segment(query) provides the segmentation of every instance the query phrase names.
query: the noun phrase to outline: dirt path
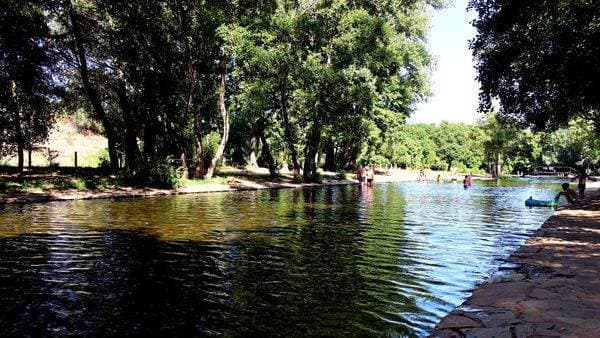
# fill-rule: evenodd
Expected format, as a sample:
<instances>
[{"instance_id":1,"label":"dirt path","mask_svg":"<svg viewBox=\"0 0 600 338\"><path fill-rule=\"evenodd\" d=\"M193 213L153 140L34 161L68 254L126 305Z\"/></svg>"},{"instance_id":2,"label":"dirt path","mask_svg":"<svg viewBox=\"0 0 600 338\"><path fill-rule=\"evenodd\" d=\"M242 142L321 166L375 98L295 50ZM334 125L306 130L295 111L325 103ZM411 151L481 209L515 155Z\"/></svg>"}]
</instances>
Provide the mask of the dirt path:
<instances>
[{"instance_id":1,"label":"dirt path","mask_svg":"<svg viewBox=\"0 0 600 338\"><path fill-rule=\"evenodd\" d=\"M557 211L542 227L536 234L508 259L509 269L505 269L477 288L469 299L440 321L431 337L573 337L600 337L600 195L598 191L590 193L591 197L581 205Z\"/></svg>"},{"instance_id":2,"label":"dirt path","mask_svg":"<svg viewBox=\"0 0 600 338\"><path fill-rule=\"evenodd\" d=\"M297 188L326 185L332 185L355 184L355 180L343 180L327 181L321 184L306 183L302 184L279 182L263 182L248 180L237 179L228 184L207 184L186 186L181 188L175 189L135 188L130 188L126 187L113 189L101 189L79 190L74 189L38 192L23 192L8 194L0 194L0 204L21 203L27 203L89 199L124 198L148 197L168 195L174 195L219 192L253 190L287 188Z\"/></svg>"},{"instance_id":3,"label":"dirt path","mask_svg":"<svg viewBox=\"0 0 600 338\"><path fill-rule=\"evenodd\" d=\"M123 187L112 189L96 189L78 190L74 189L62 190L51 190L39 192L21 192L4 194L0 193L0 204L21 203L31 203L67 200L90 199L149 197L165 195L193 194L200 193L236 191L268 189L312 187L316 186L339 185L358 184L355 179L335 179L336 173L327 173L326 178L323 183L294 183L282 181L278 182L272 182L265 180L264 176L251 174L243 177L228 177L229 184L209 184L191 185L176 189L133 188ZM375 175L375 183L402 182L416 181L418 171L402 170L386 175ZM445 180L450 181L450 174L442 173ZM487 177L481 176L473 179L488 179ZM434 180L434 175L430 174L430 180Z\"/></svg>"}]
</instances>

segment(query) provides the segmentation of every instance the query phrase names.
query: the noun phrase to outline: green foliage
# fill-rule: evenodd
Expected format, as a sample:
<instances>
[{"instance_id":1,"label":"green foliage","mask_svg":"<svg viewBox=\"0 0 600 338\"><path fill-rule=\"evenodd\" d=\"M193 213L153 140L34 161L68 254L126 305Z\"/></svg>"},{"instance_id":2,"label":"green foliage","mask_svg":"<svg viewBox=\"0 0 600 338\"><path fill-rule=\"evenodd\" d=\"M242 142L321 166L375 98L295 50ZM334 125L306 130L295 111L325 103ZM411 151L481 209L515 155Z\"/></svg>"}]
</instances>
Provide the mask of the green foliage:
<instances>
[{"instance_id":1,"label":"green foliage","mask_svg":"<svg viewBox=\"0 0 600 338\"><path fill-rule=\"evenodd\" d=\"M19 156L19 164L22 169L23 162L23 150L46 139L53 120L52 98L57 94L56 80L52 79L53 63L53 54L49 49L50 42L45 39L48 35L50 30L44 12L54 3L45 1L1 1L0 6L0 157L13 153L16 149Z\"/></svg>"},{"instance_id":2,"label":"green foliage","mask_svg":"<svg viewBox=\"0 0 600 338\"><path fill-rule=\"evenodd\" d=\"M195 161L198 177L221 156L221 141L228 141L224 154L235 165L244 165L252 156L274 176L281 166L304 171L303 181L319 181L318 168L341 172L363 164L424 168L439 164L451 169L471 171L494 167L497 173L524 169L546 161L568 163L585 158L590 162L599 161L598 137L590 126L591 118L544 138L520 129L495 116L489 116L476 127L453 123L405 125L405 119L429 93L428 77L433 61L426 48L429 10L446 4L442 0L388 1L293 1L275 0L247 1L97 1L10 1L1 5L0 60L2 86L0 108L0 155L42 140L53 122L49 102L57 103L70 114L80 130L101 131L108 139L108 152L82 158L80 166L97 164L115 170L118 154L125 154L125 171L121 176L139 186L177 187L181 172L188 168L188 162L177 173L169 158ZM480 34L474 44L483 86L482 103L494 96L502 98L503 108L500 117L523 111L523 121L540 126L550 116L550 125L558 125L570 118L576 105L583 115L595 115L598 95L587 90L597 79L596 68L588 67L596 54L582 20L595 18L596 8L578 17L550 16L548 20L534 14L560 9L573 14L577 6L566 2L533 4L473 0L471 5L483 15L477 23ZM574 33L540 28L559 28L561 22L573 24L574 32L581 32L581 46L566 59L562 48L578 40L559 40ZM587 73L565 70L575 64L582 64ZM563 102L566 94L574 95L573 104ZM531 41L533 32L543 33L538 41ZM563 89L557 76L568 80ZM573 78L586 79L574 87ZM557 116L560 107L565 109L565 116ZM55 85L63 86L57 97ZM540 56L529 61L528 55Z\"/></svg>"},{"instance_id":3,"label":"green foliage","mask_svg":"<svg viewBox=\"0 0 600 338\"><path fill-rule=\"evenodd\" d=\"M78 160L78 166L83 167L99 167L106 166L106 162L107 162L109 158L108 149L102 149L94 153L89 153L84 156Z\"/></svg>"},{"instance_id":4,"label":"green foliage","mask_svg":"<svg viewBox=\"0 0 600 338\"><path fill-rule=\"evenodd\" d=\"M600 129L600 96L596 94L600 86L600 69L597 65L597 57L600 53L599 33L600 7L596 1L570 1L548 0L526 1L470 0L470 8L477 12L479 17L474 23L478 32L472 46L481 84L481 111L488 111L494 98L501 103L500 115L510 117L538 129L555 128L566 125L572 118L579 116L588 119Z\"/></svg>"},{"instance_id":5,"label":"green foliage","mask_svg":"<svg viewBox=\"0 0 600 338\"><path fill-rule=\"evenodd\" d=\"M600 138L591 121L583 119L574 119L567 127L559 129L553 132L544 134L540 139L540 151L543 164L550 165L562 165L575 167L583 162L584 166L589 166L596 167L600 166Z\"/></svg>"},{"instance_id":6,"label":"green foliage","mask_svg":"<svg viewBox=\"0 0 600 338\"><path fill-rule=\"evenodd\" d=\"M83 108L79 108L74 110L71 114L70 119L74 124L78 132L83 133L88 133L99 134L102 132L102 128L100 124L95 120L91 118L89 113ZM108 159L108 150L106 153Z\"/></svg>"},{"instance_id":7,"label":"green foliage","mask_svg":"<svg viewBox=\"0 0 600 338\"><path fill-rule=\"evenodd\" d=\"M171 189L181 187L184 182L178 172L171 164L169 159L159 162L143 166L137 170L130 173L125 173L121 175L121 181L123 184L141 187L151 187L167 189Z\"/></svg>"},{"instance_id":8,"label":"green foliage","mask_svg":"<svg viewBox=\"0 0 600 338\"><path fill-rule=\"evenodd\" d=\"M212 132L206 136L202 141L203 156L205 163L208 163L212 158L216 152L220 142L221 137L218 132Z\"/></svg>"},{"instance_id":9,"label":"green foliage","mask_svg":"<svg viewBox=\"0 0 600 338\"><path fill-rule=\"evenodd\" d=\"M52 182L53 188L53 189L60 190L71 190L69 189L83 190L87 188L86 183L85 181L77 178L60 178Z\"/></svg>"}]
</instances>

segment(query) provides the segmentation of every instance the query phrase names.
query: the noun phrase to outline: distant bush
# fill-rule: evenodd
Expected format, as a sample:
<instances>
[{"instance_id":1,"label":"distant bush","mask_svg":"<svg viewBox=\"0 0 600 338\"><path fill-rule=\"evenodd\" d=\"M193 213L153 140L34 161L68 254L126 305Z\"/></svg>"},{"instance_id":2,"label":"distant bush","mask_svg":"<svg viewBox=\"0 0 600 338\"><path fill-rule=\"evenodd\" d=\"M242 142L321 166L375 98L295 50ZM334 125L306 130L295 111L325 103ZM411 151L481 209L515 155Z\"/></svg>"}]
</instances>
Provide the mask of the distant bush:
<instances>
[{"instance_id":1,"label":"distant bush","mask_svg":"<svg viewBox=\"0 0 600 338\"><path fill-rule=\"evenodd\" d=\"M156 163L143 165L132 173L125 174L120 178L123 183L141 187L153 187L165 189L170 189L180 187L183 185L183 181L180 175L174 167L169 162L169 158Z\"/></svg>"},{"instance_id":2,"label":"distant bush","mask_svg":"<svg viewBox=\"0 0 600 338\"><path fill-rule=\"evenodd\" d=\"M212 132L202 139L202 148L203 152L202 153L205 166L206 168L210 162L215 154L217 150L221 140L221 135L217 132Z\"/></svg>"},{"instance_id":3,"label":"distant bush","mask_svg":"<svg viewBox=\"0 0 600 338\"><path fill-rule=\"evenodd\" d=\"M102 167L104 162L108 163L109 154L107 149L102 149L94 153L89 153L84 156L78 162L79 167Z\"/></svg>"},{"instance_id":4,"label":"distant bush","mask_svg":"<svg viewBox=\"0 0 600 338\"><path fill-rule=\"evenodd\" d=\"M80 179L67 179L61 178L52 182L53 188L53 189L60 190L65 190L72 189L83 190L87 189L86 182Z\"/></svg>"},{"instance_id":5,"label":"distant bush","mask_svg":"<svg viewBox=\"0 0 600 338\"><path fill-rule=\"evenodd\" d=\"M89 117L89 113L84 110L85 109L79 109L75 110L75 112L71 115L71 119L76 128L78 132L84 133L101 134L102 130L101 124L97 121Z\"/></svg>"},{"instance_id":6,"label":"distant bush","mask_svg":"<svg viewBox=\"0 0 600 338\"><path fill-rule=\"evenodd\" d=\"M369 159L368 164L374 164L380 167L387 166L388 166L391 164L390 160L383 156L378 154L374 155Z\"/></svg>"},{"instance_id":7,"label":"distant bush","mask_svg":"<svg viewBox=\"0 0 600 338\"><path fill-rule=\"evenodd\" d=\"M321 174L317 172L313 176L308 178L309 179L303 180L303 181L315 183L321 183L323 182L323 178Z\"/></svg>"},{"instance_id":8,"label":"distant bush","mask_svg":"<svg viewBox=\"0 0 600 338\"><path fill-rule=\"evenodd\" d=\"M340 170L337 175L337 178L341 180L346 180L347 178L347 172L344 170Z\"/></svg>"}]
</instances>

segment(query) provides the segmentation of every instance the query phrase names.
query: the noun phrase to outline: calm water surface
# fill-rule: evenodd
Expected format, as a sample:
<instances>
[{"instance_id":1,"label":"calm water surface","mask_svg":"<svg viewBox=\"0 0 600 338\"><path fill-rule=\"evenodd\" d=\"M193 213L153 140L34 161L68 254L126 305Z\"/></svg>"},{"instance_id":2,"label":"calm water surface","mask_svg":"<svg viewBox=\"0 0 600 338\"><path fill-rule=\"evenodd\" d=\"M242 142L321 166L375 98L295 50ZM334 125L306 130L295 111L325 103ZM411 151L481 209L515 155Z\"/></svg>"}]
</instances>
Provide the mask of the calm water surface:
<instances>
[{"instance_id":1,"label":"calm water surface","mask_svg":"<svg viewBox=\"0 0 600 338\"><path fill-rule=\"evenodd\" d=\"M552 214L552 209L523 207L527 197L551 198L558 189L558 184L515 180L506 184L478 183L466 192L460 184L381 184L372 189L345 186L298 190L281 190L177 196L152 199L78 201L4 207L0 212L0 335L60 336L65 335L106 336L142 335L229 336L259 335L270 336L342 335L349 336L424 336L430 331L438 320L469 296L475 285L489 275Z\"/></svg>"}]
</instances>

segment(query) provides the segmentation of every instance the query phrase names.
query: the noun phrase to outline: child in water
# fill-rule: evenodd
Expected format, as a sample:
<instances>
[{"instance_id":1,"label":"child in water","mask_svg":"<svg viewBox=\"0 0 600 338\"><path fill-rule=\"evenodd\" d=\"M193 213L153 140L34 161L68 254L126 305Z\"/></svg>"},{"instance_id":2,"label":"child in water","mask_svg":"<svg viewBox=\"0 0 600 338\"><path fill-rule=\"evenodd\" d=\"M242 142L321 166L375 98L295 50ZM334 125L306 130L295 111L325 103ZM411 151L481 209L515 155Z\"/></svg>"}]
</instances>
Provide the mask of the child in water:
<instances>
[{"instance_id":1,"label":"child in water","mask_svg":"<svg viewBox=\"0 0 600 338\"><path fill-rule=\"evenodd\" d=\"M588 179L593 181L596 182L597 180L587 174L584 168L580 168L576 177L571 180L572 181L578 180L578 185L579 197L584 197L586 186L586 182Z\"/></svg>"},{"instance_id":2,"label":"child in water","mask_svg":"<svg viewBox=\"0 0 600 338\"><path fill-rule=\"evenodd\" d=\"M562 186L563 191L561 191L555 196L555 200L557 203L560 197L561 196L565 196L566 200L570 203L572 204L576 202L577 200L577 192L571 189L570 188L568 183L563 183Z\"/></svg>"}]
</instances>

